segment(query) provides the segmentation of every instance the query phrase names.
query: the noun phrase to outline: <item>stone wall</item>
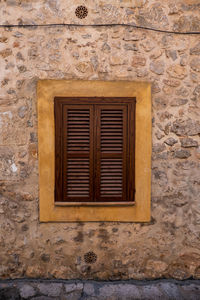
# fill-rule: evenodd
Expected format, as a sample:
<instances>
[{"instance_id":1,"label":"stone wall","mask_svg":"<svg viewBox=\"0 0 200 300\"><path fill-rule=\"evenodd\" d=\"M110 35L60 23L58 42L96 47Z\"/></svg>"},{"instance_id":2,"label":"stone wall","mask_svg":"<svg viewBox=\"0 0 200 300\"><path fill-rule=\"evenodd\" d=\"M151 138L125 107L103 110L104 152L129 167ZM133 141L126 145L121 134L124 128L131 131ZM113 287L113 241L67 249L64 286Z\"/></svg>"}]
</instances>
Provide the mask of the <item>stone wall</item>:
<instances>
[{"instance_id":1,"label":"stone wall","mask_svg":"<svg viewBox=\"0 0 200 300\"><path fill-rule=\"evenodd\" d=\"M0 281L0 300L58 300L122 300L142 300L146 299L151 300L158 300L162 299L166 300L170 300L174 299L179 300L199 300L200 288L200 280L188 280L184 281L170 280L142 281L136 281L132 280L126 281L114 281L110 282L106 281L96 282L97 281L63 280L44 280L18 279L16 280L8 280Z\"/></svg>"},{"instance_id":2,"label":"stone wall","mask_svg":"<svg viewBox=\"0 0 200 300\"><path fill-rule=\"evenodd\" d=\"M0 82L1 86L0 99L1 106L0 115L0 219L1 224L0 247L0 278L30 277L35 278L130 279L158 278L162 277L179 279L200 278L200 179L199 175L200 161L200 55L200 44L199 35L191 34L185 35L152 31L122 26L87 27L49 26L51 27L0 28ZM149 224L120 223L116 222L104 223L58 223L40 224L38 217L39 202L38 190L37 123L36 98L36 84L38 79L70 79L147 81L152 83L153 139L152 172L152 220ZM132 1L84 1L89 11L87 18L80 20L75 17L74 11L83 1L43 0L7 0L0 2L0 16L1 24L29 24L66 23L92 24L127 23L171 31L200 31L199 0L159 1L154 0ZM98 260L93 264L87 264L84 260L84 254L90 251L95 251Z\"/></svg>"}]
</instances>

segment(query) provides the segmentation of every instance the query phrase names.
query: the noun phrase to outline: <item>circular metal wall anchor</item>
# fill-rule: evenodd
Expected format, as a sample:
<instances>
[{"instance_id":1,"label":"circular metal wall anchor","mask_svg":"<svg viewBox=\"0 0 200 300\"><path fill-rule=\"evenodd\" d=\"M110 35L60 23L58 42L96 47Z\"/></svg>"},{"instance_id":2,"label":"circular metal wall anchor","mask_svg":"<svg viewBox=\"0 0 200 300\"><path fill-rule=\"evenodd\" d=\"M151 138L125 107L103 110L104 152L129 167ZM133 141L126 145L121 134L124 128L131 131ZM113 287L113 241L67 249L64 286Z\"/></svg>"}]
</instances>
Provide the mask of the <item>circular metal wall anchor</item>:
<instances>
[{"instance_id":1,"label":"circular metal wall anchor","mask_svg":"<svg viewBox=\"0 0 200 300\"><path fill-rule=\"evenodd\" d=\"M88 9L84 6L78 6L75 11L76 16L81 19L85 18L88 14Z\"/></svg>"},{"instance_id":2,"label":"circular metal wall anchor","mask_svg":"<svg viewBox=\"0 0 200 300\"><path fill-rule=\"evenodd\" d=\"M92 251L87 252L84 256L84 259L86 263L91 264L95 263L97 260L97 255Z\"/></svg>"}]
</instances>

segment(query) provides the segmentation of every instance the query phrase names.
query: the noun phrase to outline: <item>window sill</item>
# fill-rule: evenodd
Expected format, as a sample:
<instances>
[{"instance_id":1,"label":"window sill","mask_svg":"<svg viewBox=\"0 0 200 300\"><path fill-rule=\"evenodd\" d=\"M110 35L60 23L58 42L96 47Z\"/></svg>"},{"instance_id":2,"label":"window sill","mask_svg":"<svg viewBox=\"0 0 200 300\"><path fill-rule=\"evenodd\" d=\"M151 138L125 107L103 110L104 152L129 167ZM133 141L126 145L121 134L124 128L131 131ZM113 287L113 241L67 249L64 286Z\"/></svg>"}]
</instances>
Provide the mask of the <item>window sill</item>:
<instances>
[{"instance_id":1,"label":"window sill","mask_svg":"<svg viewBox=\"0 0 200 300\"><path fill-rule=\"evenodd\" d=\"M135 202L127 202L123 201L125 202L55 202L55 206L131 206L135 205Z\"/></svg>"}]
</instances>

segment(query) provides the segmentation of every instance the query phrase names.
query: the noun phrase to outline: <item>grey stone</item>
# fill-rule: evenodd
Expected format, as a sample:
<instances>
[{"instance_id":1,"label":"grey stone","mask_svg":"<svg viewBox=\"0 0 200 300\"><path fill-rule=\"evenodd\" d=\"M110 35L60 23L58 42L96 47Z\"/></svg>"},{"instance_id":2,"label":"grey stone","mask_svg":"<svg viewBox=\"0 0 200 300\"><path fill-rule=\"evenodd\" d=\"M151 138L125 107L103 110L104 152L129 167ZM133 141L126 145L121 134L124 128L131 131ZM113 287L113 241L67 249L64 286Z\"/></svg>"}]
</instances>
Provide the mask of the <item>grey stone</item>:
<instances>
[{"instance_id":1,"label":"grey stone","mask_svg":"<svg viewBox=\"0 0 200 300\"><path fill-rule=\"evenodd\" d=\"M156 105L158 108L162 108L162 109L166 108L167 104L167 100L162 98L155 98L155 100L154 100Z\"/></svg>"},{"instance_id":2,"label":"grey stone","mask_svg":"<svg viewBox=\"0 0 200 300\"><path fill-rule=\"evenodd\" d=\"M17 59L24 61L24 59L21 53L22 52L18 52L16 56L17 56Z\"/></svg>"},{"instance_id":3,"label":"grey stone","mask_svg":"<svg viewBox=\"0 0 200 300\"><path fill-rule=\"evenodd\" d=\"M88 39L91 38L91 34L84 34L86 35L82 35L82 36L84 39Z\"/></svg>"},{"instance_id":4,"label":"grey stone","mask_svg":"<svg viewBox=\"0 0 200 300\"><path fill-rule=\"evenodd\" d=\"M41 260L45 262L49 262L50 260L50 255L45 253L44 252L41 256Z\"/></svg>"},{"instance_id":5,"label":"grey stone","mask_svg":"<svg viewBox=\"0 0 200 300\"><path fill-rule=\"evenodd\" d=\"M155 285L145 285L140 288L141 298L141 299L156 300L161 299L165 300L164 295L160 289Z\"/></svg>"},{"instance_id":6,"label":"grey stone","mask_svg":"<svg viewBox=\"0 0 200 300\"><path fill-rule=\"evenodd\" d=\"M32 47L32 48L28 50L28 55L30 59L36 59L38 55L37 50L37 48L36 47Z\"/></svg>"},{"instance_id":7,"label":"grey stone","mask_svg":"<svg viewBox=\"0 0 200 300\"><path fill-rule=\"evenodd\" d=\"M13 283L12 282L0 284L0 300L19 300L23 299L44 300L62 299L63 300L78 300L82 299L93 300L157 300L161 299L164 300L195 300L199 299L200 291L200 286L199 281L187 281L179 283L175 281L170 282L166 280L150 282L146 282L142 281L137 284L136 282L97 282L75 282L65 283L63 293L56 296L52 292L51 287L54 285L62 285L62 283L45 282L37 284L36 279L30 283L35 285L33 286L38 286L44 283L50 290L49 295L44 295L36 296L32 294L27 286L33 288L29 283L20 281L17 285L20 289L20 295L18 289L12 287ZM171 198L162 199L162 201L169 203L170 205L176 201L174 197L170 196ZM24 287L25 294L21 292ZM175 264L175 270L178 268ZM180 196L182 198L181 193Z\"/></svg>"},{"instance_id":8,"label":"grey stone","mask_svg":"<svg viewBox=\"0 0 200 300\"><path fill-rule=\"evenodd\" d=\"M173 138L169 138L167 139L163 142L170 146L172 146L176 143L178 143L176 142L178 141Z\"/></svg>"},{"instance_id":9,"label":"grey stone","mask_svg":"<svg viewBox=\"0 0 200 300\"><path fill-rule=\"evenodd\" d=\"M181 57L180 64L182 66L186 66L188 62L188 59L186 55L184 55Z\"/></svg>"},{"instance_id":10,"label":"grey stone","mask_svg":"<svg viewBox=\"0 0 200 300\"><path fill-rule=\"evenodd\" d=\"M158 75L160 75L164 74L165 66L164 62L162 61L154 61L150 63L150 70L154 73Z\"/></svg>"},{"instance_id":11,"label":"grey stone","mask_svg":"<svg viewBox=\"0 0 200 300\"><path fill-rule=\"evenodd\" d=\"M158 287L162 290L164 294L166 294L169 300L182 300L182 298L181 298L179 290L176 284L170 283L168 282L164 283L166 282L162 282L158 284Z\"/></svg>"},{"instance_id":12,"label":"grey stone","mask_svg":"<svg viewBox=\"0 0 200 300\"><path fill-rule=\"evenodd\" d=\"M9 0L5 3L7 3L7 5L12 6L17 6L17 1L15 0Z\"/></svg>"},{"instance_id":13,"label":"grey stone","mask_svg":"<svg viewBox=\"0 0 200 300\"><path fill-rule=\"evenodd\" d=\"M163 144L160 144L158 143L154 145L153 148L153 152L158 153L163 152L166 148L167 147Z\"/></svg>"},{"instance_id":14,"label":"grey stone","mask_svg":"<svg viewBox=\"0 0 200 300\"><path fill-rule=\"evenodd\" d=\"M183 136L190 135L188 136L198 135L200 132L200 123L199 121L191 120L193 119L190 119L186 120L177 120L172 124L171 131L175 133L175 134L179 136Z\"/></svg>"},{"instance_id":15,"label":"grey stone","mask_svg":"<svg viewBox=\"0 0 200 300\"><path fill-rule=\"evenodd\" d=\"M194 57L190 63L190 66L194 72L195 71L200 72L200 58L196 57L195 58Z\"/></svg>"},{"instance_id":16,"label":"grey stone","mask_svg":"<svg viewBox=\"0 0 200 300\"><path fill-rule=\"evenodd\" d=\"M27 107L25 106L21 106L18 110L18 115L20 118L24 118L27 111Z\"/></svg>"},{"instance_id":17,"label":"grey stone","mask_svg":"<svg viewBox=\"0 0 200 300\"><path fill-rule=\"evenodd\" d=\"M152 159L155 160L161 160L159 159L164 160L168 159L168 152L161 152L163 153L159 153L153 154Z\"/></svg>"},{"instance_id":18,"label":"grey stone","mask_svg":"<svg viewBox=\"0 0 200 300\"><path fill-rule=\"evenodd\" d=\"M136 285L130 284L106 284L99 288L99 299L107 299L105 300L112 299L135 299L142 299L140 294L139 289Z\"/></svg>"},{"instance_id":19,"label":"grey stone","mask_svg":"<svg viewBox=\"0 0 200 300\"><path fill-rule=\"evenodd\" d=\"M9 288L4 288L0 290L0 300L21 300L21 297L17 288L11 287L12 288L7 287Z\"/></svg>"},{"instance_id":20,"label":"grey stone","mask_svg":"<svg viewBox=\"0 0 200 300\"><path fill-rule=\"evenodd\" d=\"M36 296L38 297L34 297L30 299L37 300L54 300L56 299L51 297L45 296Z\"/></svg>"},{"instance_id":21,"label":"grey stone","mask_svg":"<svg viewBox=\"0 0 200 300\"><path fill-rule=\"evenodd\" d=\"M90 60L95 71L97 70L99 64L98 61L98 56L92 56Z\"/></svg>"},{"instance_id":22,"label":"grey stone","mask_svg":"<svg viewBox=\"0 0 200 300\"><path fill-rule=\"evenodd\" d=\"M17 66L18 69L20 73L23 73L27 71L27 70L26 66L22 65L21 66Z\"/></svg>"},{"instance_id":23,"label":"grey stone","mask_svg":"<svg viewBox=\"0 0 200 300\"><path fill-rule=\"evenodd\" d=\"M174 62L177 58L177 54L176 50L166 50L166 55L167 57L172 59Z\"/></svg>"},{"instance_id":24,"label":"grey stone","mask_svg":"<svg viewBox=\"0 0 200 300\"><path fill-rule=\"evenodd\" d=\"M62 285L61 283L39 283L37 286L40 292L45 295L55 297L59 296L61 291Z\"/></svg>"},{"instance_id":25,"label":"grey stone","mask_svg":"<svg viewBox=\"0 0 200 300\"><path fill-rule=\"evenodd\" d=\"M142 299L141 296L140 292L140 288L136 285L130 284L119 284L117 292L117 295L120 295L122 299L130 299L134 297L136 299Z\"/></svg>"},{"instance_id":26,"label":"grey stone","mask_svg":"<svg viewBox=\"0 0 200 300\"><path fill-rule=\"evenodd\" d=\"M190 15L192 16L181 16L174 24L173 29L176 31L181 31L179 32L188 31L199 31L200 29L200 21L198 17L194 15Z\"/></svg>"},{"instance_id":27,"label":"grey stone","mask_svg":"<svg viewBox=\"0 0 200 300\"><path fill-rule=\"evenodd\" d=\"M152 94L155 94L160 92L161 90L159 85L158 82L154 81L152 84Z\"/></svg>"},{"instance_id":28,"label":"grey stone","mask_svg":"<svg viewBox=\"0 0 200 300\"><path fill-rule=\"evenodd\" d=\"M178 106L185 105L188 101L188 99L176 98L177 99L173 99L170 103L171 106Z\"/></svg>"},{"instance_id":29,"label":"grey stone","mask_svg":"<svg viewBox=\"0 0 200 300\"><path fill-rule=\"evenodd\" d=\"M80 300L82 295L82 291L75 291L70 294L65 295L60 299L65 300Z\"/></svg>"},{"instance_id":30,"label":"grey stone","mask_svg":"<svg viewBox=\"0 0 200 300\"><path fill-rule=\"evenodd\" d=\"M164 131L165 135L168 135L171 127L171 122L170 122L166 124L164 128Z\"/></svg>"},{"instance_id":31,"label":"grey stone","mask_svg":"<svg viewBox=\"0 0 200 300\"><path fill-rule=\"evenodd\" d=\"M79 53L77 52L73 52L72 55L74 57L77 59L79 58Z\"/></svg>"},{"instance_id":32,"label":"grey stone","mask_svg":"<svg viewBox=\"0 0 200 300\"><path fill-rule=\"evenodd\" d=\"M200 96L200 85L197 85L194 90L193 93L193 95L198 96Z\"/></svg>"},{"instance_id":33,"label":"grey stone","mask_svg":"<svg viewBox=\"0 0 200 300\"><path fill-rule=\"evenodd\" d=\"M192 147L198 147L198 142L195 140L191 138L186 138L188 137L180 139L181 145L181 146L185 148Z\"/></svg>"},{"instance_id":34,"label":"grey stone","mask_svg":"<svg viewBox=\"0 0 200 300\"><path fill-rule=\"evenodd\" d=\"M158 169L159 168L153 168L153 174L155 178L156 181L157 179L160 185L161 186L166 185L168 182L167 174L163 171Z\"/></svg>"},{"instance_id":35,"label":"grey stone","mask_svg":"<svg viewBox=\"0 0 200 300\"><path fill-rule=\"evenodd\" d=\"M164 134L163 134L159 131L158 130L155 134L158 140L162 139L164 136Z\"/></svg>"},{"instance_id":36,"label":"grey stone","mask_svg":"<svg viewBox=\"0 0 200 300\"><path fill-rule=\"evenodd\" d=\"M20 89L24 83L24 80L18 80L17 79L16 84L17 89Z\"/></svg>"},{"instance_id":37,"label":"grey stone","mask_svg":"<svg viewBox=\"0 0 200 300\"><path fill-rule=\"evenodd\" d=\"M14 89L10 88L10 90L9 88L7 92L9 95L14 94L16 93Z\"/></svg>"},{"instance_id":38,"label":"grey stone","mask_svg":"<svg viewBox=\"0 0 200 300\"><path fill-rule=\"evenodd\" d=\"M18 38L23 36L24 34L20 32L19 33L18 31L14 33L13 36Z\"/></svg>"},{"instance_id":39,"label":"grey stone","mask_svg":"<svg viewBox=\"0 0 200 300\"><path fill-rule=\"evenodd\" d=\"M69 284L65 284L64 286L65 290L66 293L70 293L76 291L82 291L83 289L83 283L73 283Z\"/></svg>"},{"instance_id":40,"label":"grey stone","mask_svg":"<svg viewBox=\"0 0 200 300\"><path fill-rule=\"evenodd\" d=\"M184 97L187 97L189 94L188 88L187 90L185 87L182 87L176 91L176 95Z\"/></svg>"},{"instance_id":41,"label":"grey stone","mask_svg":"<svg viewBox=\"0 0 200 300\"><path fill-rule=\"evenodd\" d=\"M174 153L174 157L184 159L182 158L187 158L191 156L191 154L188 150L184 150L180 149L182 150L176 150Z\"/></svg>"},{"instance_id":42,"label":"grey stone","mask_svg":"<svg viewBox=\"0 0 200 300\"><path fill-rule=\"evenodd\" d=\"M181 295L182 295L184 299L191 300L199 300L200 298L200 285L188 284L190 285L187 285L181 286L180 291L181 291Z\"/></svg>"},{"instance_id":43,"label":"grey stone","mask_svg":"<svg viewBox=\"0 0 200 300\"><path fill-rule=\"evenodd\" d=\"M193 55L200 55L200 42L198 43L194 46L194 47L190 49L190 54Z\"/></svg>"},{"instance_id":44,"label":"grey stone","mask_svg":"<svg viewBox=\"0 0 200 300\"><path fill-rule=\"evenodd\" d=\"M32 143L36 143L37 141L37 134L35 132L31 132L30 135L30 140Z\"/></svg>"},{"instance_id":45,"label":"grey stone","mask_svg":"<svg viewBox=\"0 0 200 300\"><path fill-rule=\"evenodd\" d=\"M134 13L133 9L127 8L126 11L126 15L128 16L134 14Z\"/></svg>"},{"instance_id":46,"label":"grey stone","mask_svg":"<svg viewBox=\"0 0 200 300\"><path fill-rule=\"evenodd\" d=\"M110 47L107 43L104 43L101 50L106 53L110 52L111 48Z\"/></svg>"},{"instance_id":47,"label":"grey stone","mask_svg":"<svg viewBox=\"0 0 200 300\"><path fill-rule=\"evenodd\" d=\"M144 37L139 34L135 32L131 32L127 31L124 33L123 40L126 41L137 41L141 39L144 39L142 38Z\"/></svg>"},{"instance_id":48,"label":"grey stone","mask_svg":"<svg viewBox=\"0 0 200 300\"><path fill-rule=\"evenodd\" d=\"M22 232L27 231L29 230L29 226L26 224L24 224L24 226L23 224L21 228Z\"/></svg>"},{"instance_id":49,"label":"grey stone","mask_svg":"<svg viewBox=\"0 0 200 300\"><path fill-rule=\"evenodd\" d=\"M135 43L131 44L126 44L128 43L124 44L124 49L128 51L138 51L138 48L136 44Z\"/></svg>"},{"instance_id":50,"label":"grey stone","mask_svg":"<svg viewBox=\"0 0 200 300\"><path fill-rule=\"evenodd\" d=\"M169 23L167 17L163 8L161 4L159 3L154 3L152 6L150 11L147 16L149 18L150 22L154 21L154 23L162 24L163 26L167 26Z\"/></svg>"},{"instance_id":51,"label":"grey stone","mask_svg":"<svg viewBox=\"0 0 200 300\"><path fill-rule=\"evenodd\" d=\"M86 294L91 296L94 295L95 295L94 285L91 283L86 283L84 286L84 293L86 293Z\"/></svg>"},{"instance_id":52,"label":"grey stone","mask_svg":"<svg viewBox=\"0 0 200 300\"><path fill-rule=\"evenodd\" d=\"M21 297L26 298L24 299L28 299L28 298L36 295L36 291L35 290L31 285L25 284L20 288L20 293Z\"/></svg>"}]
</instances>

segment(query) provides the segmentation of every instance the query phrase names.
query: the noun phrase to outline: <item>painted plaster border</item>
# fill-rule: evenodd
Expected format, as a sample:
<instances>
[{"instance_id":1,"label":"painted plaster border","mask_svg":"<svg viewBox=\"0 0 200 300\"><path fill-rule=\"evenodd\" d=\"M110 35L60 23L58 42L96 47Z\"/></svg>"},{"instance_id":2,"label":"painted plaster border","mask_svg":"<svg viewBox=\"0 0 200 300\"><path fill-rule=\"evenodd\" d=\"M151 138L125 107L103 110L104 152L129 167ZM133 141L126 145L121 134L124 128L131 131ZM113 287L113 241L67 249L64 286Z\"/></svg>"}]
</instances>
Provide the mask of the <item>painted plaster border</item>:
<instances>
[{"instance_id":1,"label":"painted plaster border","mask_svg":"<svg viewBox=\"0 0 200 300\"><path fill-rule=\"evenodd\" d=\"M38 113L38 130L39 174L39 188L40 222L64 222L87 221L109 221L132 222L146 222L150 221L151 178L151 151L152 147L151 142L151 88L150 83L142 82L120 81L83 81L51 80L39 80L37 85ZM54 135L54 97L136 97L136 134L135 157L136 161L135 168L135 184L136 188L135 205L129 206L58 206L54 205L54 189L55 169L54 154L55 150Z\"/></svg>"}]
</instances>

